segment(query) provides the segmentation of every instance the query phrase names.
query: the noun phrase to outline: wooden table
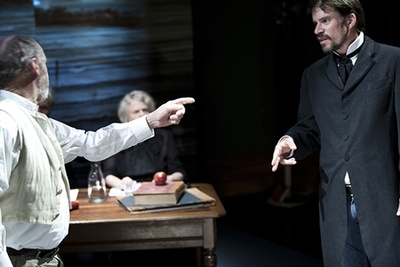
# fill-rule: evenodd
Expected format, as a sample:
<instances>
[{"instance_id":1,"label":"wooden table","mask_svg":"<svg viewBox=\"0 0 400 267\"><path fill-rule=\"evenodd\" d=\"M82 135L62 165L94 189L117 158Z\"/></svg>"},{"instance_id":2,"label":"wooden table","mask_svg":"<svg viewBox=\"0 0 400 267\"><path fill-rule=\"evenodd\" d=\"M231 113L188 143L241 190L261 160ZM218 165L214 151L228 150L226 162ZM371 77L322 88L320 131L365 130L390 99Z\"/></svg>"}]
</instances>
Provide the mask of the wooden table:
<instances>
[{"instance_id":1,"label":"wooden table","mask_svg":"<svg viewBox=\"0 0 400 267\"><path fill-rule=\"evenodd\" d=\"M212 185L208 184L191 184L216 199L216 205L208 208L193 209L133 215L120 206L115 198L108 198L106 202L98 204L88 202L87 189L79 189L78 199L79 203L79 209L71 211L71 217L69 233L60 246L60 253L89 252L156 249L200 247L202 254L198 257L198 266L213 267L217 266L217 258L215 253L216 245L216 219L225 215L226 212Z\"/></svg>"}]
</instances>

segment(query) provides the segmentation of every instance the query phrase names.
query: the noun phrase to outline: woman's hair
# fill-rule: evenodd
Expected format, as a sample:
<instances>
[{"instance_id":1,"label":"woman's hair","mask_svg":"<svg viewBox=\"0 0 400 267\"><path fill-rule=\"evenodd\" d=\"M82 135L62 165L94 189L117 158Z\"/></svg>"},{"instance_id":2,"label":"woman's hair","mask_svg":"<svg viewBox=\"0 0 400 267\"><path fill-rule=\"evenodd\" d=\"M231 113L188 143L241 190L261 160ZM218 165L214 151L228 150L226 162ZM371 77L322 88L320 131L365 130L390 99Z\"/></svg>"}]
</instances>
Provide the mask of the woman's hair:
<instances>
[{"instance_id":1,"label":"woman's hair","mask_svg":"<svg viewBox=\"0 0 400 267\"><path fill-rule=\"evenodd\" d=\"M4 88L8 86L17 77L24 77L27 73L28 68L30 63L33 58L37 58L37 60L42 60L44 52L39 45L33 38L26 36L18 35L8 37L0 41L0 88Z\"/></svg>"},{"instance_id":2,"label":"woman's hair","mask_svg":"<svg viewBox=\"0 0 400 267\"><path fill-rule=\"evenodd\" d=\"M119 105L118 112L118 116L121 122L127 122L128 120L128 116L127 111L130 105L133 100L139 101L145 103L148 108L149 112L151 112L155 110L155 102L151 96L147 93L143 91L138 90L134 90L124 96Z\"/></svg>"},{"instance_id":3,"label":"woman's hair","mask_svg":"<svg viewBox=\"0 0 400 267\"><path fill-rule=\"evenodd\" d=\"M346 18L349 14L354 13L357 18L357 22L356 26L359 33L361 31L366 32L366 25L365 14L362 6L359 0L310 0L309 2L308 13L311 14L314 7L317 7L324 11L329 7L337 10L342 17Z\"/></svg>"}]
</instances>

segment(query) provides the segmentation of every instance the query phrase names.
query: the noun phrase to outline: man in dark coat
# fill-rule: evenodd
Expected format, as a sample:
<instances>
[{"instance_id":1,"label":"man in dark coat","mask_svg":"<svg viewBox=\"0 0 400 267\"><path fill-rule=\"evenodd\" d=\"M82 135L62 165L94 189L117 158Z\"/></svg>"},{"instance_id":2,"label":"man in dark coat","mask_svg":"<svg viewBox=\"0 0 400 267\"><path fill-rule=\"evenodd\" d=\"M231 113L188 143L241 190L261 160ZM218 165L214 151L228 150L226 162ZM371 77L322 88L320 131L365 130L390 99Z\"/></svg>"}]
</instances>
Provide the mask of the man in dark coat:
<instances>
[{"instance_id":1,"label":"man in dark coat","mask_svg":"<svg viewBox=\"0 0 400 267\"><path fill-rule=\"evenodd\" d=\"M399 167L400 94L400 49L379 43L364 35L365 29L364 12L359 0L310 0L310 10L315 27L314 32L323 50L327 55L310 66L303 73L297 123L279 140L275 148L271 164L273 172L277 170L279 164L292 165L316 151L320 152L320 180L319 206L322 248L325 267L353 267L357 266L390 267L400 266ZM347 69L347 77L340 78L341 61L351 61L352 69ZM343 58L347 54L349 59Z\"/></svg>"}]
</instances>

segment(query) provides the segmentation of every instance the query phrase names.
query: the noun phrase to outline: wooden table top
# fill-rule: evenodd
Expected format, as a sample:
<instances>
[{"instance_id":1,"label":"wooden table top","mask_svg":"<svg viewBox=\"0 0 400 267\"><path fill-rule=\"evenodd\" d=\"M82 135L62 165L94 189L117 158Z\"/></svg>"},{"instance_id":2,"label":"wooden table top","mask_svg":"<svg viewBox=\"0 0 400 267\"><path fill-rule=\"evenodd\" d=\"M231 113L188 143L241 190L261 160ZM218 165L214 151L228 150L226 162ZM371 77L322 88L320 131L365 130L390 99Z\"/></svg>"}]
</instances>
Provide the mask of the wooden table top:
<instances>
[{"instance_id":1,"label":"wooden table top","mask_svg":"<svg viewBox=\"0 0 400 267\"><path fill-rule=\"evenodd\" d=\"M153 213L135 214L131 214L119 204L115 197L109 197L105 202L97 204L88 202L87 188L80 188L77 200L79 201L79 209L73 210L70 213L70 225L76 224L95 223L131 221L146 221L169 220L204 218L217 218L225 216L226 212L216 192L211 184L199 183L190 185L197 188L208 195L216 199L216 205L211 207L172 211L168 211Z\"/></svg>"}]
</instances>

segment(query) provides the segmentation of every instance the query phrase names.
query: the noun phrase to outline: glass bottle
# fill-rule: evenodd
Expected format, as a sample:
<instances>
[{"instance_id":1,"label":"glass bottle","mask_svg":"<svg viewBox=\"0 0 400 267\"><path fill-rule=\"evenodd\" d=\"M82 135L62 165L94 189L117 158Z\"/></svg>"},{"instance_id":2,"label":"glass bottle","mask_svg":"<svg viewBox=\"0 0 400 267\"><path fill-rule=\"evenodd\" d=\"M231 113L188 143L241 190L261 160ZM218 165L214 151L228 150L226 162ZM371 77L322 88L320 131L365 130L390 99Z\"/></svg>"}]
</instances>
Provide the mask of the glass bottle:
<instances>
[{"instance_id":1,"label":"glass bottle","mask_svg":"<svg viewBox=\"0 0 400 267\"><path fill-rule=\"evenodd\" d=\"M99 162L92 162L91 164L91 168L88 177L88 196L89 202L97 203L101 203L107 200L107 194L105 178L101 169L101 166Z\"/></svg>"}]
</instances>

